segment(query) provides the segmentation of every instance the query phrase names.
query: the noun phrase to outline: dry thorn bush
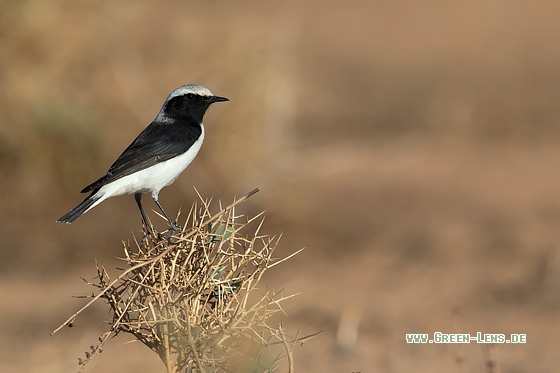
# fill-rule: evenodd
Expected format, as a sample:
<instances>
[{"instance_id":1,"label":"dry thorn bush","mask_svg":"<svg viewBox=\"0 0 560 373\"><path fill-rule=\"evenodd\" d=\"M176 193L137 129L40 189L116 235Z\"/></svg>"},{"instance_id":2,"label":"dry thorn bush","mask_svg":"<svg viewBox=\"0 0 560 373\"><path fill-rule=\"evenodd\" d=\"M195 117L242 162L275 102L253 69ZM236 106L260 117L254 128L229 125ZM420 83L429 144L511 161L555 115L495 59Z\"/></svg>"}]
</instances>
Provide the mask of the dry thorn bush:
<instances>
[{"instance_id":1,"label":"dry thorn bush","mask_svg":"<svg viewBox=\"0 0 560 373\"><path fill-rule=\"evenodd\" d=\"M269 269L297 254L300 250L282 259L273 256L278 239L260 234L263 213L251 218L236 215L235 207L257 191L255 190L212 216L210 201L201 199L191 207L183 230L170 239L160 238L155 234L149 237L143 246L136 242L135 249L123 242L125 269L113 280L106 269L98 263L96 282L87 282L96 288L89 303L65 321L53 334L65 326L71 326L78 315L97 300L104 299L109 306L112 316L109 328L79 362L82 371L90 360L101 351L109 337L123 332L129 334L155 352L166 366L167 372L268 372L280 366L283 359L288 371L293 371L292 350L296 343L301 343L313 336L291 338L286 335L281 324L272 327L271 317L283 312L281 302L290 297L258 287L263 274ZM250 234L244 233L250 224L254 227Z\"/></svg>"}]
</instances>

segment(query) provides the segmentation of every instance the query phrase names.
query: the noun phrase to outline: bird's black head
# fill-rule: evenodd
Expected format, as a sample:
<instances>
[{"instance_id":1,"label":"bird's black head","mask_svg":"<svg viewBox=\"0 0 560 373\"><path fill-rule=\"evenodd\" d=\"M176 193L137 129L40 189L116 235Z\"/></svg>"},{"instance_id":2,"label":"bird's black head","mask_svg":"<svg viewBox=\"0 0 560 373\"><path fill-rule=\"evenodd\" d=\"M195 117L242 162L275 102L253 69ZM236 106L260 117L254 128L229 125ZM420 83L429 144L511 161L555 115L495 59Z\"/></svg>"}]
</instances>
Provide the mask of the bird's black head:
<instances>
[{"instance_id":1,"label":"bird's black head","mask_svg":"<svg viewBox=\"0 0 560 373\"><path fill-rule=\"evenodd\" d=\"M203 117L206 111L211 104L217 102L228 101L227 98L213 95L208 89L200 85L190 84L181 87L173 91L168 97L158 116L161 120L170 119L190 119L194 120L198 123L202 122Z\"/></svg>"}]
</instances>

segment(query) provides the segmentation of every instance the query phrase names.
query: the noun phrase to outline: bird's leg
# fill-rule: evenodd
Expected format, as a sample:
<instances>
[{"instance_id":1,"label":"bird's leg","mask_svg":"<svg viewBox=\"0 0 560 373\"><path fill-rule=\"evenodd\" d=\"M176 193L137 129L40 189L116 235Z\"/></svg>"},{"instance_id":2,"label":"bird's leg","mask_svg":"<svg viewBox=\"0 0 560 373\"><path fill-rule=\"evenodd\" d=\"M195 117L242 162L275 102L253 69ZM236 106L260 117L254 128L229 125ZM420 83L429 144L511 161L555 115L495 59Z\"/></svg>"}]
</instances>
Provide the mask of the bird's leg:
<instances>
[{"instance_id":1,"label":"bird's leg","mask_svg":"<svg viewBox=\"0 0 560 373\"><path fill-rule=\"evenodd\" d=\"M157 196L152 196L153 200L161 211L168 221L171 227L172 233L176 231L181 231L182 229L183 228L175 223L177 222L173 222L166 212L162 206L159 202Z\"/></svg>"},{"instance_id":2,"label":"bird's leg","mask_svg":"<svg viewBox=\"0 0 560 373\"><path fill-rule=\"evenodd\" d=\"M153 230L151 226L148 221L147 217L145 214L143 207L141 203L142 193L136 193L134 196L140 211L143 220L146 228L146 235L144 235L141 241L141 244L143 247L148 236L150 236L153 232Z\"/></svg>"}]
</instances>

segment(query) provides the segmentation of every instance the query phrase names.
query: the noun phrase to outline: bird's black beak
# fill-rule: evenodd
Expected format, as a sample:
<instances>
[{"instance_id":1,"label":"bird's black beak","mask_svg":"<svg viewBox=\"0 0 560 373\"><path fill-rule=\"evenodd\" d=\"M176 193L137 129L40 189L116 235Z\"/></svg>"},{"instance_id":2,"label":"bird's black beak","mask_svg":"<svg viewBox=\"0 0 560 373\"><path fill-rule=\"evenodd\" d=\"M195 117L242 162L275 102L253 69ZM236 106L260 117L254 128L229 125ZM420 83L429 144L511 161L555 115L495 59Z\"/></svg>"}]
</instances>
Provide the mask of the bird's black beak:
<instances>
[{"instance_id":1,"label":"bird's black beak","mask_svg":"<svg viewBox=\"0 0 560 373\"><path fill-rule=\"evenodd\" d=\"M209 98L211 103L220 102L229 101L229 99L224 97L217 96L213 96Z\"/></svg>"}]
</instances>

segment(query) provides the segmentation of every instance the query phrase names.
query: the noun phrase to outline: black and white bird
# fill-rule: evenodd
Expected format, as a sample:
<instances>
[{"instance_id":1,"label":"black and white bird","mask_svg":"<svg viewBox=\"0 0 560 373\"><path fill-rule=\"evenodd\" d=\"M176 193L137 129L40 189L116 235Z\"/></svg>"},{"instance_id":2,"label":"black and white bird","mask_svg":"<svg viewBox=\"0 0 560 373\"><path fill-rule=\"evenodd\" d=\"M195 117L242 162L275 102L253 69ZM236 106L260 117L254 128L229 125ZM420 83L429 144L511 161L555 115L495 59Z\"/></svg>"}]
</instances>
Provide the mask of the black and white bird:
<instances>
[{"instance_id":1,"label":"black and white bird","mask_svg":"<svg viewBox=\"0 0 560 373\"><path fill-rule=\"evenodd\" d=\"M153 200L169 222L172 231L182 230L167 214L157 199L161 188L171 185L193 160L201 148L205 133L202 121L205 112L212 103L226 101L227 98L213 95L207 88L194 84L178 87L168 96L154 121L142 131L110 167L106 175L84 188L81 193L92 192L83 202L57 220L59 222L72 223L82 215L108 198L128 194L134 194L136 202L140 210L148 235L153 232L141 203L142 192L150 192Z\"/></svg>"}]
</instances>

